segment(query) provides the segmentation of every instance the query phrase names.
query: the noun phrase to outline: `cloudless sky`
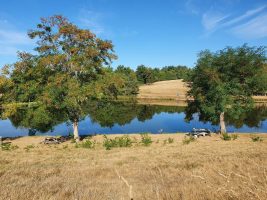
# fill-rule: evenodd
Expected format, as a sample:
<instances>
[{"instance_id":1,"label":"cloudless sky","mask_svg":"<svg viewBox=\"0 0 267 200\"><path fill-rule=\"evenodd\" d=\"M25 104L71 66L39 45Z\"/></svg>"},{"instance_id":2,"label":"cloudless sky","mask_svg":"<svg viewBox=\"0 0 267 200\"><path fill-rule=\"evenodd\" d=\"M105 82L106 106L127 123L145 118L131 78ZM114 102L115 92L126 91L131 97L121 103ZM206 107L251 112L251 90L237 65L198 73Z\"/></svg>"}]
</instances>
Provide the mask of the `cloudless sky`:
<instances>
[{"instance_id":1,"label":"cloudless sky","mask_svg":"<svg viewBox=\"0 0 267 200\"><path fill-rule=\"evenodd\" d=\"M193 67L196 61L198 52L204 49L208 49L215 51L223 48L227 46L241 46L244 42L254 46L267 45L267 0L149 0L31 0L0 0L0 67L7 63L11 63L16 61L16 53L18 50L23 51L32 51L35 43L27 38L27 30L34 29L40 17L45 17L57 14L62 14L72 22L83 28L90 29L100 38L112 40L118 59L114 62L112 66L116 66L120 64L132 67L134 69L141 64L153 67L162 67L168 65L185 65Z\"/></svg>"}]
</instances>

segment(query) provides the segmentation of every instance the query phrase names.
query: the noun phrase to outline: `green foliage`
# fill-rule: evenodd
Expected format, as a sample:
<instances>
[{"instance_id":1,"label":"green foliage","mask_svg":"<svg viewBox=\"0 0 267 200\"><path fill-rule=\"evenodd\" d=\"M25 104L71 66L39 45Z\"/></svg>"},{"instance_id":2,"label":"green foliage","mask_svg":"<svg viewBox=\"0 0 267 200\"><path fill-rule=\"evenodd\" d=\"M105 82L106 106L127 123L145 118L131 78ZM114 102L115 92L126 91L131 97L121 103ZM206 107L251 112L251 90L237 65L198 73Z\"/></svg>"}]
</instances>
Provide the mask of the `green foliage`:
<instances>
[{"instance_id":1,"label":"green foliage","mask_svg":"<svg viewBox=\"0 0 267 200\"><path fill-rule=\"evenodd\" d=\"M100 88L103 94L109 96L116 96L116 86L112 83L106 84L107 87L96 87L99 80L101 85L105 75L104 67L109 65L116 57L113 52L113 46L111 42L98 38L87 29L81 29L71 23L65 18L58 15L46 18L42 18L36 29L28 32L29 37L36 40L36 55L23 52L18 54L18 61L12 65L5 68L7 80L1 76L0 81L0 90L1 96L0 101L11 102L39 102L42 106L44 116L51 111L59 113L67 118L72 122L76 123L85 116L84 110L84 106L89 99L94 97L95 89L100 93L99 88ZM9 71L8 67L13 70ZM35 116L30 119L35 119Z\"/></svg>"},{"instance_id":2,"label":"green foliage","mask_svg":"<svg viewBox=\"0 0 267 200\"><path fill-rule=\"evenodd\" d=\"M96 142L95 141L91 141L87 139L88 140L83 141L79 143L76 143L75 146L77 148L84 148L91 149L95 147Z\"/></svg>"},{"instance_id":3,"label":"green foliage","mask_svg":"<svg viewBox=\"0 0 267 200\"><path fill-rule=\"evenodd\" d=\"M1 145L1 150L6 151L15 150L19 148L17 145L13 145L12 143L8 142L3 142Z\"/></svg>"},{"instance_id":4,"label":"green foliage","mask_svg":"<svg viewBox=\"0 0 267 200\"><path fill-rule=\"evenodd\" d=\"M215 53L213 53L208 50L203 51L199 54L197 64L192 74L192 82L190 85L191 88L188 94L193 97L195 101L189 104L187 111L187 119L192 118L192 113L200 113L200 120L205 121L211 121L216 124L219 122L219 115L226 113L236 118L248 110L252 108L253 104L252 94L266 93L267 87L267 71L265 67L266 57L266 51L264 47L249 47L245 45L242 46L237 48L228 47Z\"/></svg>"},{"instance_id":5,"label":"green foliage","mask_svg":"<svg viewBox=\"0 0 267 200\"><path fill-rule=\"evenodd\" d=\"M184 145L189 144L192 142L196 141L196 138L195 137L190 135L191 136L185 136L182 142L183 142Z\"/></svg>"},{"instance_id":6,"label":"green foliage","mask_svg":"<svg viewBox=\"0 0 267 200\"><path fill-rule=\"evenodd\" d=\"M189 68L185 66L167 66L160 69L158 68L153 68L147 67L143 65L141 65L137 67L136 74L137 78L140 83L147 84L152 83L158 81L170 80L183 79L186 81L190 81L191 79L192 70Z\"/></svg>"},{"instance_id":7,"label":"green foliage","mask_svg":"<svg viewBox=\"0 0 267 200\"><path fill-rule=\"evenodd\" d=\"M115 71L116 74L119 74L122 79L123 79L124 83L123 87L120 90L119 94L122 95L135 95L137 94L139 89L138 87L138 83L137 79L136 74L130 67L126 67L122 65L119 65Z\"/></svg>"},{"instance_id":8,"label":"green foliage","mask_svg":"<svg viewBox=\"0 0 267 200\"><path fill-rule=\"evenodd\" d=\"M139 65L141 66L138 66L136 70L136 74L138 81L139 81L144 84L152 83L153 81L153 72L152 68L149 68L143 65Z\"/></svg>"},{"instance_id":9,"label":"green foliage","mask_svg":"<svg viewBox=\"0 0 267 200\"><path fill-rule=\"evenodd\" d=\"M129 136L127 135L126 135L119 137L115 137L114 139L108 138L105 134L104 137L103 146L107 149L105 150L110 150L115 147L131 147L133 142Z\"/></svg>"},{"instance_id":10,"label":"green foliage","mask_svg":"<svg viewBox=\"0 0 267 200\"><path fill-rule=\"evenodd\" d=\"M222 140L229 141L232 139L231 135L227 134L228 133L223 133L221 137Z\"/></svg>"},{"instance_id":11,"label":"green foliage","mask_svg":"<svg viewBox=\"0 0 267 200\"><path fill-rule=\"evenodd\" d=\"M150 146L152 143L153 142L151 137L146 133L142 134L141 135L141 144L145 146Z\"/></svg>"},{"instance_id":12,"label":"green foliage","mask_svg":"<svg viewBox=\"0 0 267 200\"><path fill-rule=\"evenodd\" d=\"M254 142L262 142L263 140L261 137L257 136L251 136L251 140Z\"/></svg>"}]
</instances>

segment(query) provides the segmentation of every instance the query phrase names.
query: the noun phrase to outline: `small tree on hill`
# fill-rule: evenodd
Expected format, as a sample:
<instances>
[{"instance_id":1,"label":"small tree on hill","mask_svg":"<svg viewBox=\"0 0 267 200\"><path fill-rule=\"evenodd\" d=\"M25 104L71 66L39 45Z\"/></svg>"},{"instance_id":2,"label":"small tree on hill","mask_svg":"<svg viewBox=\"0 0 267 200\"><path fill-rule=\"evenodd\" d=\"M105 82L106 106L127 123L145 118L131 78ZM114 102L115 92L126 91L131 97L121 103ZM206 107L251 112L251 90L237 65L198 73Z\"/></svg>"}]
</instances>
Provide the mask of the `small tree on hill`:
<instances>
[{"instance_id":1,"label":"small tree on hill","mask_svg":"<svg viewBox=\"0 0 267 200\"><path fill-rule=\"evenodd\" d=\"M253 106L253 102L252 95L256 93L265 93L267 89L267 72L264 66L266 63L266 51L264 47L249 47L246 45L236 48L228 47L220 51L213 53L207 50L200 52L196 66L193 72L191 88L188 94L193 97L195 101L189 104L187 111L191 111L188 113L198 112L203 120L208 120L216 123L219 122L220 126L220 132L225 134L226 130L224 117L226 112L233 116L238 116Z\"/></svg>"},{"instance_id":2,"label":"small tree on hill","mask_svg":"<svg viewBox=\"0 0 267 200\"><path fill-rule=\"evenodd\" d=\"M152 83L153 81L153 71L152 69L147 67L143 65L139 65L141 66L138 66L136 70L136 74L138 81L139 81L145 84Z\"/></svg>"}]
</instances>

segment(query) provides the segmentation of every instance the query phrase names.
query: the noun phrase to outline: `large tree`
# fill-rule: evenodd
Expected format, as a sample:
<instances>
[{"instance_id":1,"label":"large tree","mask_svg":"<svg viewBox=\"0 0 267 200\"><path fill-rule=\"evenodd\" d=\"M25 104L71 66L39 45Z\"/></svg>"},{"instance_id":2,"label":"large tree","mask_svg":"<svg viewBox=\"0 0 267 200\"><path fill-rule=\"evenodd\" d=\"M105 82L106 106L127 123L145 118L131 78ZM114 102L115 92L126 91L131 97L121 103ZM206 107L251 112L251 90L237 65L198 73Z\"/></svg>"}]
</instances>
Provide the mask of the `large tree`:
<instances>
[{"instance_id":1,"label":"large tree","mask_svg":"<svg viewBox=\"0 0 267 200\"><path fill-rule=\"evenodd\" d=\"M28 32L29 38L37 40L36 54L20 53L18 61L9 67L11 68L9 74L10 80L14 83L12 90L14 95L9 101L37 102L49 109L54 109L66 116L73 122L74 137L79 140L78 129L78 121L85 115L83 107L88 100L101 89L107 89L103 87L97 87L97 81L105 76L104 66L108 66L116 57L113 53L113 46L111 42L98 38L90 30L81 29L67 20L67 19L58 15L47 18L42 18L36 29ZM113 95L112 87L108 95Z\"/></svg>"},{"instance_id":2,"label":"large tree","mask_svg":"<svg viewBox=\"0 0 267 200\"><path fill-rule=\"evenodd\" d=\"M226 111L228 115L239 117L241 112L245 112L253 106L253 100L252 95L256 93L258 94L267 92L267 72L264 66L266 63L266 51L264 47L251 47L245 45L235 48L229 47L217 52L213 53L208 50L203 51L199 54L196 66L193 72L192 79L191 88L188 94L194 98L194 102L190 103L187 109L190 114L192 110L199 113L200 117L204 120L208 120L220 124L220 132L225 133L226 129L224 118Z\"/></svg>"}]
</instances>

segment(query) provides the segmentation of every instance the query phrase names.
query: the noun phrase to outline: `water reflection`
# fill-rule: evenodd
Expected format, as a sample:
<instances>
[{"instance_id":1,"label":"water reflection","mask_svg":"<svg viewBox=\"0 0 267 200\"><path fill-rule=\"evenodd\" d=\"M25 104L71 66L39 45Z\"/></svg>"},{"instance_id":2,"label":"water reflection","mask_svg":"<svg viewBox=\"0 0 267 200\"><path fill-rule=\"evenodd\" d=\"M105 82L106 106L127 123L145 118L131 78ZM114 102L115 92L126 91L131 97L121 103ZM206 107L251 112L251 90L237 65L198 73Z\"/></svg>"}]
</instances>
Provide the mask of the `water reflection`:
<instances>
[{"instance_id":1,"label":"water reflection","mask_svg":"<svg viewBox=\"0 0 267 200\"><path fill-rule=\"evenodd\" d=\"M115 133L142 132L146 131L153 132L157 132L164 127L164 132L181 132L188 131L193 127L217 128L217 122L208 120L203 116L199 116L195 115L194 108L177 107L173 106L139 105L132 102L106 102L94 101L88 103L84 108L85 115L81 117L82 121L79 128L81 130L81 134L102 133ZM49 134L56 128L58 133L66 135L71 131L71 124L64 113L59 110L52 110L44 106L35 107L19 108L13 110L8 119L0 121L0 135L8 136L23 135L33 135L41 133L45 133ZM249 131L254 131L260 127L259 131L267 132L267 128L261 124L266 123L267 115L267 109L264 107L257 107L249 111L233 116L226 114L226 123L228 127L235 127L229 130L250 132ZM11 122L11 125L5 125ZM67 131L66 127L70 127ZM58 131L61 127L62 131Z\"/></svg>"}]
</instances>

